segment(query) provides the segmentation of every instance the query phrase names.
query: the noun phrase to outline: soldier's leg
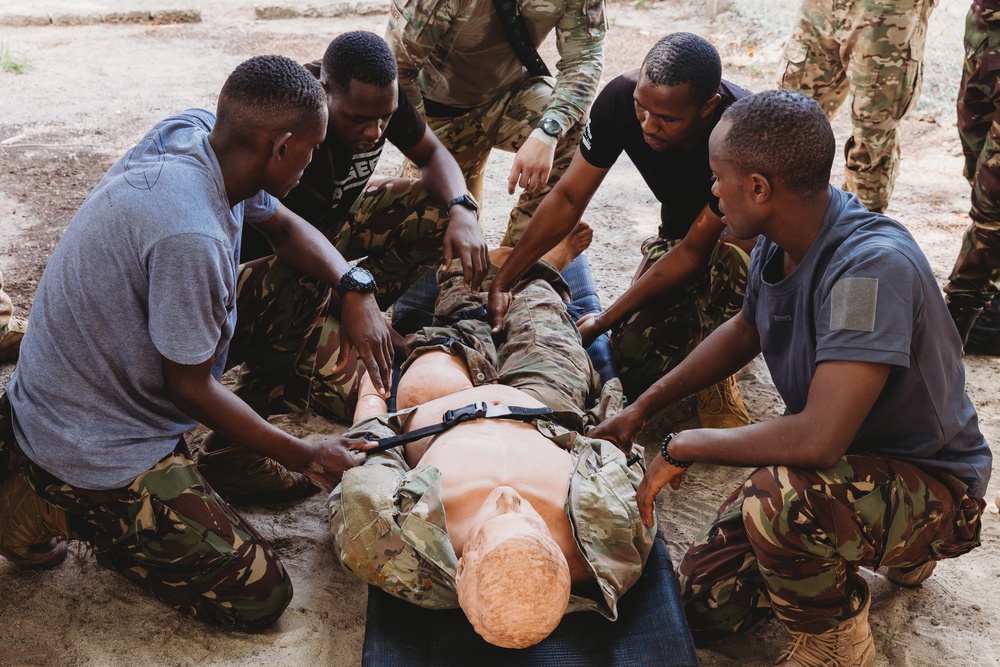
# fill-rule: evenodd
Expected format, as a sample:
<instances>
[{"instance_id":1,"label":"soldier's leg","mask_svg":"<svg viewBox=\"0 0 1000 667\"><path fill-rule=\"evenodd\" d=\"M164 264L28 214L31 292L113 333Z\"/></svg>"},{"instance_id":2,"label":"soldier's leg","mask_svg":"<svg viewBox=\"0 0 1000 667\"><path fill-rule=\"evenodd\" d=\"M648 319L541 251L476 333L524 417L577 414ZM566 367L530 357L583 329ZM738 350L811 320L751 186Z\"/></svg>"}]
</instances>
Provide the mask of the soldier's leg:
<instances>
[{"instance_id":1,"label":"soldier's leg","mask_svg":"<svg viewBox=\"0 0 1000 667\"><path fill-rule=\"evenodd\" d=\"M966 486L946 473L934 474L905 462L867 455L848 455L832 468L814 471L781 467L759 469L752 474L744 486L742 509L744 524L776 614L792 632L821 633L856 615L866 600L866 586L857 573L858 566L907 568L965 553L979 544L980 516L985 503L966 496Z\"/></svg>"},{"instance_id":2,"label":"soldier's leg","mask_svg":"<svg viewBox=\"0 0 1000 667\"><path fill-rule=\"evenodd\" d=\"M502 109L494 108L493 112L500 112L495 147L511 152L517 152L539 122L548 106L554 90L554 79L546 77L534 77L528 79L512 92L507 103ZM513 246L520 238L541 201L566 171L576 151L583 132L583 121L568 128L557 143L551 172L547 183L540 188L530 191L522 191L517 203L511 213L505 235L501 242L501 246Z\"/></svg>"},{"instance_id":3,"label":"soldier's leg","mask_svg":"<svg viewBox=\"0 0 1000 667\"><path fill-rule=\"evenodd\" d=\"M833 116L846 99L848 88L845 64L842 58L842 46L838 38L839 12L831 8L829 0L803 0L799 10L798 22L784 48L778 84L780 88L804 93L816 101L829 117Z\"/></svg>"},{"instance_id":4,"label":"soldier's leg","mask_svg":"<svg viewBox=\"0 0 1000 667\"><path fill-rule=\"evenodd\" d=\"M861 0L854 3L848 18L851 28L843 37L844 44L852 44L847 65L847 74L851 88L852 133L845 145L846 170L845 175L845 189L855 193L870 210L882 212L886 209L892 192L899 162L899 123L918 98L922 77L922 60L928 19L937 0L898 0L888 3L871 0Z\"/></svg>"},{"instance_id":5,"label":"soldier's leg","mask_svg":"<svg viewBox=\"0 0 1000 667\"><path fill-rule=\"evenodd\" d=\"M568 296L568 287L554 268L539 261L512 291L513 299L508 308L497 343L500 383L517 388L533 395L561 416L560 422L566 424L578 423L593 397L600 391L601 382L585 350L574 320L569 314L563 298Z\"/></svg>"},{"instance_id":6,"label":"soldier's leg","mask_svg":"<svg viewBox=\"0 0 1000 667\"><path fill-rule=\"evenodd\" d=\"M640 310L611 332L612 351L626 395L633 400L687 356L713 330L740 311L745 292L748 257L744 251L732 244L720 243L714 249L706 272L683 287L659 298L657 303ZM636 280L677 243L654 237L644 242L642 247L643 259L636 273Z\"/></svg>"},{"instance_id":7,"label":"soldier's leg","mask_svg":"<svg viewBox=\"0 0 1000 667\"><path fill-rule=\"evenodd\" d=\"M237 323L227 360L227 367L243 364L235 393L263 416L293 412L307 407L318 345L330 296L329 288L302 274L273 255L241 265L237 287Z\"/></svg>"},{"instance_id":8,"label":"soldier's leg","mask_svg":"<svg viewBox=\"0 0 1000 667\"><path fill-rule=\"evenodd\" d=\"M421 276L441 261L444 235L449 221L448 212L431 198L420 180L391 179L371 184L353 206L346 222L334 241L334 245L347 258L365 257L359 264L373 273L378 285L377 298L380 308L387 309Z\"/></svg>"},{"instance_id":9,"label":"soldier's leg","mask_svg":"<svg viewBox=\"0 0 1000 667\"><path fill-rule=\"evenodd\" d=\"M117 571L176 610L210 624L245 631L261 631L275 622L292 598L292 583L274 551L251 526L211 489L196 470L182 441L174 452L137 477L129 487L111 491L89 491L71 487L34 466L31 472L32 484L45 500L65 510L78 522L82 522L81 536L92 544L99 564Z\"/></svg>"},{"instance_id":10,"label":"soldier's leg","mask_svg":"<svg viewBox=\"0 0 1000 667\"><path fill-rule=\"evenodd\" d=\"M308 278L274 256L270 256L241 265L237 285L237 323L227 359L227 366L242 364L234 392L262 417L305 409L310 403L319 346L328 314L329 289ZM247 448L228 442L213 433L207 437L198 453L198 471L231 503L267 503L297 499L310 495L318 490L305 475L287 470L282 465ZM340 355L338 350L327 350L327 354ZM325 372L335 376L330 365Z\"/></svg>"},{"instance_id":11,"label":"soldier's leg","mask_svg":"<svg viewBox=\"0 0 1000 667\"><path fill-rule=\"evenodd\" d=\"M757 469L726 502L713 520L690 547L678 569L687 618L697 638L715 638L746 629L768 614L768 607L794 632L821 633L854 616L865 602L867 589L857 573L858 566L908 568L933 560L958 556L978 545L983 502L968 497L963 483L945 474L933 475L910 464L874 456L850 455L832 468L815 471L777 467Z\"/></svg>"},{"instance_id":12,"label":"soldier's leg","mask_svg":"<svg viewBox=\"0 0 1000 667\"><path fill-rule=\"evenodd\" d=\"M960 253L945 288L951 310L964 340L973 326L979 310L995 299L998 292L996 282L1000 274L1000 121L996 105L1000 97L997 69L991 69L989 59L984 57L992 41L1000 41L1000 35L990 36L982 33L970 11L966 33L966 59L958 103L958 125L966 160L965 172L972 185L971 225L963 237Z\"/></svg>"}]
</instances>

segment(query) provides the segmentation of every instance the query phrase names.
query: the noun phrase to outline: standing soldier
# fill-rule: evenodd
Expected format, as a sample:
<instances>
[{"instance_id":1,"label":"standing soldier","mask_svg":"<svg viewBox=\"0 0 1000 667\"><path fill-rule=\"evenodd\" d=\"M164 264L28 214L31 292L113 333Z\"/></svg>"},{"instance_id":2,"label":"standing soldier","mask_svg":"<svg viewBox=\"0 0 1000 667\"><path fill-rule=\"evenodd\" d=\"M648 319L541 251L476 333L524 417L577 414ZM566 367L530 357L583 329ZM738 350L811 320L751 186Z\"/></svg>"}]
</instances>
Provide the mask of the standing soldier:
<instances>
[{"instance_id":1,"label":"standing soldier","mask_svg":"<svg viewBox=\"0 0 1000 667\"><path fill-rule=\"evenodd\" d=\"M1000 304L996 282L1000 274L1000 148L1000 124L997 113L1000 90L997 75L1000 70L1000 3L995 0L974 0L968 15L965 40L966 55L957 108L959 133L965 158L964 174L972 186L970 218L972 222L963 239L962 247L945 291L948 296L949 308L961 334L967 352L1000 355Z\"/></svg>"},{"instance_id":2,"label":"standing soldier","mask_svg":"<svg viewBox=\"0 0 1000 667\"><path fill-rule=\"evenodd\" d=\"M799 22L785 48L780 87L809 94L831 118L851 93L852 132L844 147L846 163L844 189L854 193L871 211L884 212L891 196L899 162L899 123L917 100L922 78L922 62L928 19L937 0L860 0L834 3L830 0L804 0L800 9Z\"/></svg>"},{"instance_id":3,"label":"standing soldier","mask_svg":"<svg viewBox=\"0 0 1000 667\"><path fill-rule=\"evenodd\" d=\"M490 150L495 147L517 153L507 183L511 195L518 184L525 190L511 214L503 245L510 246L517 241L541 200L566 170L580 140L584 118L594 98L603 69L603 50L606 27L605 0L524 0L517 2L434 0L421 3L393 0L387 38L398 62L400 81L414 105L427 117L428 124L457 159L474 196L481 198L483 176ZM559 54L556 77L552 77L535 49L555 29Z\"/></svg>"}]
</instances>

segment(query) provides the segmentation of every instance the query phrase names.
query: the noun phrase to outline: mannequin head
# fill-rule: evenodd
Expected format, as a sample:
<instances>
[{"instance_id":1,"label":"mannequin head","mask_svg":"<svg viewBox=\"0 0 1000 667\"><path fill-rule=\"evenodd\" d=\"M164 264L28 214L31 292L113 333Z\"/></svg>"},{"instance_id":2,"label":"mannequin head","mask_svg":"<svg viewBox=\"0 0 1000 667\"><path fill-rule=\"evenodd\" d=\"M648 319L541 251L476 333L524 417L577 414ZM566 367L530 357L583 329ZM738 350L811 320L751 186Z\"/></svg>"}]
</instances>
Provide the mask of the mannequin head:
<instances>
[{"instance_id":1,"label":"mannequin head","mask_svg":"<svg viewBox=\"0 0 1000 667\"><path fill-rule=\"evenodd\" d=\"M456 580L460 605L475 629L487 642L507 648L523 648L537 643L550 634L560 622L569 601L571 578L567 561L544 521L527 500L521 497L512 487L496 487L485 500L473 522L458 567Z\"/></svg>"}]
</instances>

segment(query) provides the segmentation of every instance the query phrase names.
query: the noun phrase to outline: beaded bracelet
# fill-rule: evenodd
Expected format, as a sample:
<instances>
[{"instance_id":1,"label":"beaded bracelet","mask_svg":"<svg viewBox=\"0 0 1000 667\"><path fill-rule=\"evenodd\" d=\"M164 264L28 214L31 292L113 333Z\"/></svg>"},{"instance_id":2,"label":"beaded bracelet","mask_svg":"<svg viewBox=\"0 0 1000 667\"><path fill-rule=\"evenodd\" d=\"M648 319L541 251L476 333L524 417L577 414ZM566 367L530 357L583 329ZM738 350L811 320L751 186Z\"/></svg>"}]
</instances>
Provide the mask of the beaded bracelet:
<instances>
[{"instance_id":1,"label":"beaded bracelet","mask_svg":"<svg viewBox=\"0 0 1000 667\"><path fill-rule=\"evenodd\" d=\"M676 467L684 469L689 467L694 463L691 461L680 461L676 460L669 455L667 451L668 445L672 439L676 436L676 433L670 433L664 437L661 443L660 450L663 459L669 464Z\"/></svg>"}]
</instances>

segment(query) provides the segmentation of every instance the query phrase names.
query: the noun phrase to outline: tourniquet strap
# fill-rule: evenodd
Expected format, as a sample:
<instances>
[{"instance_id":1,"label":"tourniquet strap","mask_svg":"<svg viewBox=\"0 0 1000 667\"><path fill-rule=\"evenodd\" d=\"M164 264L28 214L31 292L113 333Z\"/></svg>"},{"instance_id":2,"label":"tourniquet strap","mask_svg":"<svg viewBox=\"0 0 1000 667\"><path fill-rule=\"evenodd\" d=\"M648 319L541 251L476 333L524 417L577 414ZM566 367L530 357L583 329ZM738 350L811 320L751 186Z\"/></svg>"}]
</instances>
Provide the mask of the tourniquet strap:
<instances>
[{"instance_id":1,"label":"tourniquet strap","mask_svg":"<svg viewBox=\"0 0 1000 667\"><path fill-rule=\"evenodd\" d=\"M523 16L519 11L516 0L493 0L503 31L513 51L531 76L551 76L550 71L532 43Z\"/></svg>"},{"instance_id":2,"label":"tourniquet strap","mask_svg":"<svg viewBox=\"0 0 1000 667\"><path fill-rule=\"evenodd\" d=\"M366 451L369 455L412 442L450 429L458 424L480 418L513 420L529 423L537 417L552 414L552 409L547 407L533 408L499 405L489 405L481 401L460 408L449 410L445 412L440 423L432 424L416 430L377 440L378 446Z\"/></svg>"}]
</instances>

